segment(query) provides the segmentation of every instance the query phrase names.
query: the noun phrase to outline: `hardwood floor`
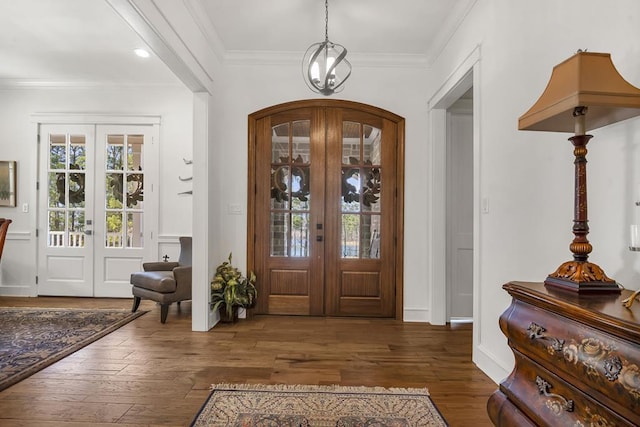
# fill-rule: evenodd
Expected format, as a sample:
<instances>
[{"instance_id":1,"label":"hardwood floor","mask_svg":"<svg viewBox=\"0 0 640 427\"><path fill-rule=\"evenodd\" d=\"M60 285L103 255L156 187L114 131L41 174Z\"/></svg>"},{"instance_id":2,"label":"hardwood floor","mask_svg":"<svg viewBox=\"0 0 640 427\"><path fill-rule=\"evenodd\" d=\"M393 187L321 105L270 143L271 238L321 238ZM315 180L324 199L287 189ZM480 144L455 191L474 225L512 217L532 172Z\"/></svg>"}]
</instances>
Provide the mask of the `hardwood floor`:
<instances>
[{"instance_id":1,"label":"hardwood floor","mask_svg":"<svg viewBox=\"0 0 640 427\"><path fill-rule=\"evenodd\" d=\"M471 325L435 326L382 319L258 316L232 324L220 324L208 332L191 332L191 302L171 306L166 324L160 324L160 309L153 302L143 301L140 308L150 312L110 334L0 393L0 425L4 427L29 426L188 426L208 395L210 384L225 382L236 383L332 384L395 387L428 387L433 400L451 426L491 426L486 409L487 398L498 387L471 362ZM112 308L130 308L132 300L77 298L0 298L0 306Z\"/></svg>"}]
</instances>

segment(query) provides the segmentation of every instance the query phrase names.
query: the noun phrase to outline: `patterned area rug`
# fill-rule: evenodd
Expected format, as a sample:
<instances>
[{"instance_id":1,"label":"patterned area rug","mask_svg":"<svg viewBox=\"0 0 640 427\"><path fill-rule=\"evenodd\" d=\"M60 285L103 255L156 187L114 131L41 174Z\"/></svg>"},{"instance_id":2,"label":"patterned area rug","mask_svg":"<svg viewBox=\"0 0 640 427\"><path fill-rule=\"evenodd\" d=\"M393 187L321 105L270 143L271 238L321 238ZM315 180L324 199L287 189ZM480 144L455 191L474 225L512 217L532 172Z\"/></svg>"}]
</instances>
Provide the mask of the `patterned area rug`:
<instances>
[{"instance_id":1,"label":"patterned area rug","mask_svg":"<svg viewBox=\"0 0 640 427\"><path fill-rule=\"evenodd\" d=\"M112 310L17 308L0 308L0 391L8 387L104 336L145 313L145 311L133 313L127 310Z\"/></svg>"},{"instance_id":2,"label":"patterned area rug","mask_svg":"<svg viewBox=\"0 0 640 427\"><path fill-rule=\"evenodd\" d=\"M448 425L431 400L427 389L387 389L383 388L299 385L262 385L218 384L212 386L212 392L191 425L192 427L217 426L267 427L276 426L305 427L329 426L336 427L361 427L440 426Z\"/></svg>"}]
</instances>

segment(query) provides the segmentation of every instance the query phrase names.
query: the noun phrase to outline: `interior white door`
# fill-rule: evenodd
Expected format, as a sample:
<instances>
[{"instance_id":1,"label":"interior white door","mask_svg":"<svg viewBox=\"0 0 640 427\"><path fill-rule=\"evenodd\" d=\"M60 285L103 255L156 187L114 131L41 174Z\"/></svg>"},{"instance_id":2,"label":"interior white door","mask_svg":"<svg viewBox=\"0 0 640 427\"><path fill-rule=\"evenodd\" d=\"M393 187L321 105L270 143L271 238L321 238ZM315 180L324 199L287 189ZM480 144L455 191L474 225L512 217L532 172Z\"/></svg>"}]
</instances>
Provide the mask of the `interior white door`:
<instances>
[{"instance_id":1,"label":"interior white door","mask_svg":"<svg viewBox=\"0 0 640 427\"><path fill-rule=\"evenodd\" d=\"M147 170L147 155L153 152L152 146L154 141L151 126L112 125L102 125L97 127L96 136L96 168L94 242L95 259L94 280L94 295L98 297L131 297L130 276L132 272L141 271L143 259L152 259L150 240L153 233L153 221L147 221L149 215L145 210L147 198L152 197L152 183L148 179L151 175Z\"/></svg>"},{"instance_id":2,"label":"interior white door","mask_svg":"<svg viewBox=\"0 0 640 427\"><path fill-rule=\"evenodd\" d=\"M451 111L447 113L447 262L448 320L472 319L473 315L473 117L471 113Z\"/></svg>"},{"instance_id":3,"label":"interior white door","mask_svg":"<svg viewBox=\"0 0 640 427\"><path fill-rule=\"evenodd\" d=\"M38 294L43 295L80 296L93 296L93 240L91 233L93 217L94 153L95 126L91 125L47 125L40 128L40 155L38 247Z\"/></svg>"},{"instance_id":4,"label":"interior white door","mask_svg":"<svg viewBox=\"0 0 640 427\"><path fill-rule=\"evenodd\" d=\"M151 243L158 218L151 218L146 209L157 206L154 190L155 174L147 169L157 170L157 127L142 125L42 125L40 129L41 147L41 182L45 181L47 191L39 191L39 242L38 295L47 295L114 297L131 297L130 273L141 270L143 260L155 259Z\"/></svg>"}]
</instances>

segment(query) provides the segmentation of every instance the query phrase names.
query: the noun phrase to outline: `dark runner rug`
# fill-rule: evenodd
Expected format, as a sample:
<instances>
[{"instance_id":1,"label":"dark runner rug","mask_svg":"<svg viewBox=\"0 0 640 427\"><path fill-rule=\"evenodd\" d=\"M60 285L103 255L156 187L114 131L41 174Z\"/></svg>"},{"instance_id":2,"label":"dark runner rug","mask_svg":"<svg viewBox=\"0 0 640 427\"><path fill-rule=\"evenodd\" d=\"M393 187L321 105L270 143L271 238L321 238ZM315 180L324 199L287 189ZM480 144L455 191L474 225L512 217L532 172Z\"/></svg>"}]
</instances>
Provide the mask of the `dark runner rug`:
<instances>
[{"instance_id":1,"label":"dark runner rug","mask_svg":"<svg viewBox=\"0 0 640 427\"><path fill-rule=\"evenodd\" d=\"M431 400L427 389L387 389L379 387L345 387L339 386L214 384L209 397L192 423L190 427L221 426L265 427L270 426L311 427L321 426L342 427L370 426L375 427L427 426L447 426L446 422Z\"/></svg>"},{"instance_id":2,"label":"dark runner rug","mask_svg":"<svg viewBox=\"0 0 640 427\"><path fill-rule=\"evenodd\" d=\"M9 308L0 308L0 390L4 389L108 334L145 313L145 311L132 313L128 310L106 309Z\"/></svg>"}]
</instances>

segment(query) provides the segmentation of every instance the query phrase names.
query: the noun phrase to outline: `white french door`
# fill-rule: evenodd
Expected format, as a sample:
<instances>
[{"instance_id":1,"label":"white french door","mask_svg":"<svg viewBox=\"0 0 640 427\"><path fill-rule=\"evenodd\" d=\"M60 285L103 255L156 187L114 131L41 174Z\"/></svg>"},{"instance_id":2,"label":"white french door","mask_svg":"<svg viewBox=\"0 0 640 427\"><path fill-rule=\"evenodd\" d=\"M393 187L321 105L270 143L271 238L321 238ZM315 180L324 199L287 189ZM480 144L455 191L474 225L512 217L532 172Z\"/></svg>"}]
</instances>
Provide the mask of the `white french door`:
<instances>
[{"instance_id":1,"label":"white french door","mask_svg":"<svg viewBox=\"0 0 640 427\"><path fill-rule=\"evenodd\" d=\"M38 295L117 297L131 297L129 279L131 272L140 271L143 260L155 259L151 240L157 227L157 215L151 215L158 203L153 191L156 178L152 171L157 170L157 148L155 144L157 127L142 125L79 125L54 124L40 126L40 162L38 228Z\"/></svg>"}]
</instances>

